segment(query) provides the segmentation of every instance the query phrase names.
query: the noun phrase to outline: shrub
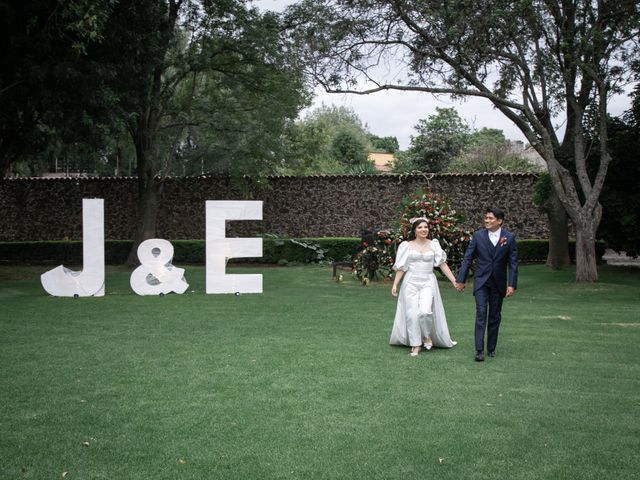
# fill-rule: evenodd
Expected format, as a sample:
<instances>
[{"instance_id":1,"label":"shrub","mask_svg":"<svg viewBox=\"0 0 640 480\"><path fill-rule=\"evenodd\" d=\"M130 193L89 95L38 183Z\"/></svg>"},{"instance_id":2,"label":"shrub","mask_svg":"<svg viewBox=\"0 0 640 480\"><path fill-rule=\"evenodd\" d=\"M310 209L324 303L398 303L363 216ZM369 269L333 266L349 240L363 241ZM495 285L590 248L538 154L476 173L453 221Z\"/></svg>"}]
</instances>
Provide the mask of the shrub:
<instances>
[{"instance_id":1,"label":"shrub","mask_svg":"<svg viewBox=\"0 0 640 480\"><path fill-rule=\"evenodd\" d=\"M82 263L82 241L34 241L32 242L0 242L0 264L45 265L78 265ZM387 255L391 258L395 258L395 252L399 237L394 237L394 231L383 231L372 237L372 243L364 246L359 238L349 237L296 239L302 242L315 242L325 253L325 260L341 261L346 260L353 260L355 265L357 256L372 245L386 253L377 254L382 260L383 265L377 273L377 278L387 278L389 270L384 261ZM276 241L272 238L264 238L263 256L259 258L233 259L232 262L277 264L296 263L310 263L318 260L316 251L288 241ZM174 250L173 264L205 264L205 240L171 240ZM548 240L518 239L518 255L520 263L545 263L548 251ZM111 265L124 264L132 245L130 240L105 240L105 263ZM604 254L606 245L601 241L596 241L596 254L599 262ZM575 262L575 241L570 241L569 246L571 259Z\"/></svg>"}]
</instances>

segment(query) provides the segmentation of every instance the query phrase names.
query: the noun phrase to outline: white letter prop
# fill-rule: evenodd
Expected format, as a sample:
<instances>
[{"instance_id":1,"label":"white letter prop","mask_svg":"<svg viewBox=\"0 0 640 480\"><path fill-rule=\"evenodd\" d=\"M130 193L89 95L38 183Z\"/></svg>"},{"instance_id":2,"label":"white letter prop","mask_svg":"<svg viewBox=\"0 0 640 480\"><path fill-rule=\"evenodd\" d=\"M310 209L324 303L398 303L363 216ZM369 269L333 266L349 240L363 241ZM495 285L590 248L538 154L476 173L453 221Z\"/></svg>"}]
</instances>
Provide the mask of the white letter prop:
<instances>
[{"instance_id":1,"label":"white letter prop","mask_svg":"<svg viewBox=\"0 0 640 480\"><path fill-rule=\"evenodd\" d=\"M262 220L262 201L206 201L206 294L239 293L262 293L262 274L249 275L225 274L226 263L229 258L262 257L263 238L235 238L229 239L225 237L225 220Z\"/></svg>"},{"instance_id":2,"label":"white letter prop","mask_svg":"<svg viewBox=\"0 0 640 480\"><path fill-rule=\"evenodd\" d=\"M141 265L134 270L130 278L131 288L139 295L162 295L174 292L181 294L187 290L188 284L184 277L184 269L175 267L170 263L173 257L174 249L169 241L162 239L148 239L141 243L137 250L137 255Z\"/></svg>"},{"instance_id":3,"label":"white letter prop","mask_svg":"<svg viewBox=\"0 0 640 480\"><path fill-rule=\"evenodd\" d=\"M41 284L50 295L62 297L69 297L104 296L105 276L104 221L104 199L83 199L83 269L79 272L71 270L61 265L41 275Z\"/></svg>"}]
</instances>

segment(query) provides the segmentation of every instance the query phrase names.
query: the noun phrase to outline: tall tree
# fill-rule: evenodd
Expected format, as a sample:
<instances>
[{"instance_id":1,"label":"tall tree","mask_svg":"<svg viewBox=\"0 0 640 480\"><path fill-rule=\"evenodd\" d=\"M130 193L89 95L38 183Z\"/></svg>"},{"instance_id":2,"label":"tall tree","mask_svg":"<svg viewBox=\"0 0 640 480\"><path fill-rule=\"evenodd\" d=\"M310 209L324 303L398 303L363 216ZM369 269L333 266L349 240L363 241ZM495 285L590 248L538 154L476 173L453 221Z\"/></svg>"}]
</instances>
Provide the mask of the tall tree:
<instances>
[{"instance_id":1,"label":"tall tree","mask_svg":"<svg viewBox=\"0 0 640 480\"><path fill-rule=\"evenodd\" d=\"M436 113L425 120L421 119L415 127L419 135L411 137L410 147L406 153L408 159L417 170L432 172L439 172L445 170L450 163L464 152L470 141L470 130L465 121L461 119L455 108L444 108L436 107Z\"/></svg>"},{"instance_id":2,"label":"tall tree","mask_svg":"<svg viewBox=\"0 0 640 480\"><path fill-rule=\"evenodd\" d=\"M332 154L337 161L349 166L358 165L367 162L367 151L365 146L361 141L354 133L347 131L341 131L333 139L331 146Z\"/></svg>"},{"instance_id":3,"label":"tall tree","mask_svg":"<svg viewBox=\"0 0 640 480\"><path fill-rule=\"evenodd\" d=\"M91 60L105 69L103 92L113 94L112 111L126 126L135 148L138 185L137 227L128 263L137 263L136 248L141 241L156 236L158 207L163 187L163 180L169 173L192 170L185 165L199 162L201 170L241 174L264 170L277 159L274 152L287 120L294 118L307 99L300 75L284 62L279 23L275 15L260 15L256 9L247 9L241 0L211 1L166 0L121 0L116 4L105 29L105 40L89 52ZM213 155L219 160L211 162Z\"/></svg>"},{"instance_id":4,"label":"tall tree","mask_svg":"<svg viewBox=\"0 0 640 480\"><path fill-rule=\"evenodd\" d=\"M292 37L313 78L331 92L370 93L392 89L484 98L516 125L547 163L554 192L574 224L576 235L576 281L591 282L598 280L594 237L603 212L599 200L610 160L606 121L609 96L626 77L625 66L637 53L640 23L640 4L635 0L606 1L584 0L460 0L445 2L438 0L405 1L393 0L306 0L288 10L291 24L296 26ZM598 168L590 176L586 164L585 112L589 109L595 111L599 126L600 152ZM387 59L399 63L405 69L390 80L378 66ZM567 120L564 136L560 139L553 119L561 115Z\"/></svg>"},{"instance_id":5,"label":"tall tree","mask_svg":"<svg viewBox=\"0 0 640 480\"><path fill-rule=\"evenodd\" d=\"M311 111L301 119L289 125L287 132L283 139L286 146L286 151L279 172L289 174L346 173L349 169L347 163L341 161L342 157L334 155L333 146L336 137L341 134L346 135L354 139L365 153L371 149L367 128L362 122L353 109L341 106L330 106L322 105Z\"/></svg>"},{"instance_id":6,"label":"tall tree","mask_svg":"<svg viewBox=\"0 0 640 480\"><path fill-rule=\"evenodd\" d=\"M111 10L111 2L107 0L77 0L73 2L36 0L27 2L0 2L0 9L0 94L0 176L4 176L12 164L46 150L51 151L55 149L52 143L60 142L62 138L81 133L96 146L103 130L98 119L91 120L87 112L93 108L94 89L88 88L92 75L80 68L79 63L86 55L87 48L102 39L105 22ZM27 165L27 172L34 171Z\"/></svg>"},{"instance_id":7,"label":"tall tree","mask_svg":"<svg viewBox=\"0 0 640 480\"><path fill-rule=\"evenodd\" d=\"M533 201L547 216L549 224L550 234L546 263L552 270L560 270L570 265L571 261L570 257L568 240L569 236L567 217L566 213L555 192L552 186L550 177L548 173L543 173L535 184Z\"/></svg>"}]
</instances>

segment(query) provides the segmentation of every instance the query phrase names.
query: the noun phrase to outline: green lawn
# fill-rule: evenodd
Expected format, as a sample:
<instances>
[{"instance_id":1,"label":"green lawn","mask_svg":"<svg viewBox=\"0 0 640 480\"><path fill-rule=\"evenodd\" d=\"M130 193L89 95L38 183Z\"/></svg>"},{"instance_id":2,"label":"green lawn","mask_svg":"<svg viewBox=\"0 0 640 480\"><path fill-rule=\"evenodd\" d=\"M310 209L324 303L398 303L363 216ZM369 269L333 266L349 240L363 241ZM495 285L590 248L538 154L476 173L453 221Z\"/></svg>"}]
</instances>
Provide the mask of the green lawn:
<instances>
[{"instance_id":1,"label":"green lawn","mask_svg":"<svg viewBox=\"0 0 640 480\"><path fill-rule=\"evenodd\" d=\"M406 349L387 345L396 303L385 284L362 287L346 273L344 283L331 282L331 267L309 266L284 268L235 268L235 273L264 273L263 295L204 295L204 267L187 267L188 294L139 298L128 287L129 270L112 268L107 272L106 298L49 298L39 284L38 275L50 267L0 267L0 478L15 479L319 479L627 479L640 477L640 269L602 267L598 284L576 285L571 271L557 273L540 266L521 266L519 289L505 304L497 358L474 363L473 330L474 304L470 289L461 295L443 282L442 287L452 337L460 343L454 349L425 352L413 359Z\"/></svg>"}]
</instances>

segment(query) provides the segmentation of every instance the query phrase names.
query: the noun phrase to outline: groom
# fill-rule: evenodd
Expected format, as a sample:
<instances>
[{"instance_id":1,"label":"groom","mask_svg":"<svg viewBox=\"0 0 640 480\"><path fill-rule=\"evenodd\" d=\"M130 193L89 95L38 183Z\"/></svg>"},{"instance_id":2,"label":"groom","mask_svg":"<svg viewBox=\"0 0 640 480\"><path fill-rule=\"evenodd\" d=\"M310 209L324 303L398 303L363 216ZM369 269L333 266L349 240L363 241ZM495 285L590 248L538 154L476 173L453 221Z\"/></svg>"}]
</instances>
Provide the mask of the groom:
<instances>
[{"instance_id":1,"label":"groom","mask_svg":"<svg viewBox=\"0 0 640 480\"><path fill-rule=\"evenodd\" d=\"M485 228L475 232L467 249L456 279L456 288L460 291L464 290L465 284L472 261L476 258L473 292L476 304L475 339L476 361L484 361L484 345L485 327L488 333L487 346L488 355L494 358L498 336L503 298L512 296L517 286L517 272L518 266L516 241L514 235L501 227L504 221L504 212L496 208L488 208L485 214L484 221ZM509 273L507 278L507 268Z\"/></svg>"}]
</instances>

